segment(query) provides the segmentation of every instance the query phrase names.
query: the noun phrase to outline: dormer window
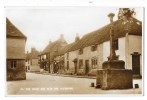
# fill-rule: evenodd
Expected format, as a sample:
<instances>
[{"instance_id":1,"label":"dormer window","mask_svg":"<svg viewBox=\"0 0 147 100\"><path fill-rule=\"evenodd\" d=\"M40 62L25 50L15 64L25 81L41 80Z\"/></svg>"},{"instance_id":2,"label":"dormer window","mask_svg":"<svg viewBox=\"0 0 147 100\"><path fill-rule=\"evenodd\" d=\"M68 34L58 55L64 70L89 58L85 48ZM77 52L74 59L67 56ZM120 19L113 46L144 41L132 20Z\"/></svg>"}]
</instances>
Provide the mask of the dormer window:
<instances>
[{"instance_id":1,"label":"dormer window","mask_svg":"<svg viewBox=\"0 0 147 100\"><path fill-rule=\"evenodd\" d=\"M79 49L79 55L83 54L83 49Z\"/></svg>"},{"instance_id":2,"label":"dormer window","mask_svg":"<svg viewBox=\"0 0 147 100\"><path fill-rule=\"evenodd\" d=\"M97 45L93 45L92 47L91 45L91 51L96 51L97 49Z\"/></svg>"}]
</instances>

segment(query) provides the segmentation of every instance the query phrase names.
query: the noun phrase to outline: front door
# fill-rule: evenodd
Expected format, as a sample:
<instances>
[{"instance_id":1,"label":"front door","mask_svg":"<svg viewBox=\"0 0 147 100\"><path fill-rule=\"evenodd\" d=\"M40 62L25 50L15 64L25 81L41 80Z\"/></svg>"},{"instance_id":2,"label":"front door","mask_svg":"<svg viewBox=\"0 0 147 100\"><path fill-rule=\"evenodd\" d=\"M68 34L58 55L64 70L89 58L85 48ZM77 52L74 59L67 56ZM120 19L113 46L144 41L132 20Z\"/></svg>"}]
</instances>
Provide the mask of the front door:
<instances>
[{"instance_id":1,"label":"front door","mask_svg":"<svg viewBox=\"0 0 147 100\"><path fill-rule=\"evenodd\" d=\"M77 61L75 61L74 63L75 71L75 75L77 72Z\"/></svg>"},{"instance_id":2,"label":"front door","mask_svg":"<svg viewBox=\"0 0 147 100\"><path fill-rule=\"evenodd\" d=\"M136 53L135 53L133 54L132 55L132 67L133 75L140 75L140 54Z\"/></svg>"},{"instance_id":3,"label":"front door","mask_svg":"<svg viewBox=\"0 0 147 100\"><path fill-rule=\"evenodd\" d=\"M85 60L85 74L88 74L89 70L89 60Z\"/></svg>"}]
</instances>

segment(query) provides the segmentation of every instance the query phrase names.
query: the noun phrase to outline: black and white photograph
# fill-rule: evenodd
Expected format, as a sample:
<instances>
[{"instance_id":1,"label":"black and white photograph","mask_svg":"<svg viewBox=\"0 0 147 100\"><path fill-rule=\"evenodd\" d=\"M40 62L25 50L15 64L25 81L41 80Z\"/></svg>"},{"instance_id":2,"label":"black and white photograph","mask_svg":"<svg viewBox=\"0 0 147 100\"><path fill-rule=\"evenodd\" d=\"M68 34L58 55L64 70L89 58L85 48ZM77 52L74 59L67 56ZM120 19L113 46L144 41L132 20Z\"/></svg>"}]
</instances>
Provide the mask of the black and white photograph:
<instances>
[{"instance_id":1,"label":"black and white photograph","mask_svg":"<svg viewBox=\"0 0 147 100\"><path fill-rule=\"evenodd\" d=\"M94 95L99 96L104 95L142 95L144 90L143 85L143 77L144 73L143 62L143 39L144 7L110 7L80 6L76 7L72 6L61 6L39 7L16 7L6 6L5 9L6 17L5 15L6 23L6 95L11 96L48 95L46 96L55 95Z\"/></svg>"}]
</instances>

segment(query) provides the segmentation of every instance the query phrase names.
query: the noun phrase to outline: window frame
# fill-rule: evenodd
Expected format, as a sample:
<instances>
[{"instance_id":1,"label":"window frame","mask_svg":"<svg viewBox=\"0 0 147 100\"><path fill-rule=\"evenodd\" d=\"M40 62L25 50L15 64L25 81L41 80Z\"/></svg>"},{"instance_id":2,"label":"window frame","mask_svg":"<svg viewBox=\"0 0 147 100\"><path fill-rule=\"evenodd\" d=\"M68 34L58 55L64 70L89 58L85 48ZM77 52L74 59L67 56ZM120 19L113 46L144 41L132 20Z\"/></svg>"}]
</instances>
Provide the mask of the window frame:
<instances>
[{"instance_id":1,"label":"window frame","mask_svg":"<svg viewBox=\"0 0 147 100\"><path fill-rule=\"evenodd\" d=\"M17 61L16 60L12 60L11 63L10 67L11 69L15 69L17 66Z\"/></svg>"},{"instance_id":2,"label":"window frame","mask_svg":"<svg viewBox=\"0 0 147 100\"><path fill-rule=\"evenodd\" d=\"M79 69L82 69L83 67L83 59L79 59Z\"/></svg>"},{"instance_id":3,"label":"window frame","mask_svg":"<svg viewBox=\"0 0 147 100\"><path fill-rule=\"evenodd\" d=\"M91 51L96 51L97 49L97 45L92 45L91 47Z\"/></svg>"},{"instance_id":4,"label":"window frame","mask_svg":"<svg viewBox=\"0 0 147 100\"><path fill-rule=\"evenodd\" d=\"M82 55L83 53L83 48L81 49L79 49L79 55Z\"/></svg>"},{"instance_id":5,"label":"window frame","mask_svg":"<svg viewBox=\"0 0 147 100\"><path fill-rule=\"evenodd\" d=\"M69 61L67 61L67 70L69 70Z\"/></svg>"},{"instance_id":6,"label":"window frame","mask_svg":"<svg viewBox=\"0 0 147 100\"><path fill-rule=\"evenodd\" d=\"M98 68L97 67L98 63L98 59L97 58L93 58L91 59L91 63L92 69Z\"/></svg>"}]
</instances>

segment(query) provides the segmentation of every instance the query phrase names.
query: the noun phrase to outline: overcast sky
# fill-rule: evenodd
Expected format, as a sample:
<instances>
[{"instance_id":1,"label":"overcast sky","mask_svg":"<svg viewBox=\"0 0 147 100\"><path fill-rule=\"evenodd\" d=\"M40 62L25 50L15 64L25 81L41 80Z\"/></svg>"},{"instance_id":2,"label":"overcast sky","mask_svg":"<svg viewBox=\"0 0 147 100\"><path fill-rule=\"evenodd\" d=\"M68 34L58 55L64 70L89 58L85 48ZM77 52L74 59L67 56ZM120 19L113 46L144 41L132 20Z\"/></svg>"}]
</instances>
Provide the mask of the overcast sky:
<instances>
[{"instance_id":1,"label":"overcast sky","mask_svg":"<svg viewBox=\"0 0 147 100\"><path fill-rule=\"evenodd\" d=\"M26 49L26 50L30 51L31 47L35 47L36 49L40 51L44 49L48 44L50 40L53 41L57 40L60 36L60 34L64 34L64 36L65 40L69 43L74 42L74 39L77 33L78 33L81 38L83 35L93 31L100 28L109 23L109 20L107 16L110 12L116 13L115 14L114 20L117 20L118 8L112 8L86 7L6 7L6 16L23 34L27 36ZM136 13L135 17L141 21L143 21L143 9L141 8L135 8Z\"/></svg>"}]
</instances>

